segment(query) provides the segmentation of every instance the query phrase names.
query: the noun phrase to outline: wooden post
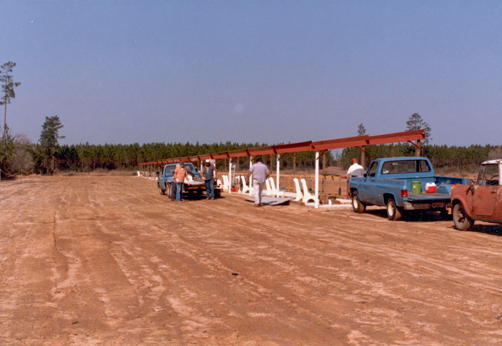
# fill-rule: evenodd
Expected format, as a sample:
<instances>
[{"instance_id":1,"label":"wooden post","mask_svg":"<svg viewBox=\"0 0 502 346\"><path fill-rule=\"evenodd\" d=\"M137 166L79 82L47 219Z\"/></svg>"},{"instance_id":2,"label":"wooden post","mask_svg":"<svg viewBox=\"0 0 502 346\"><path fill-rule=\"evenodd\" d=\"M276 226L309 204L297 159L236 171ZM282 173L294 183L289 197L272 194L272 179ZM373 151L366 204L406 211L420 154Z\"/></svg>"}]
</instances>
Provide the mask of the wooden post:
<instances>
[{"instance_id":1,"label":"wooden post","mask_svg":"<svg viewBox=\"0 0 502 346\"><path fill-rule=\"evenodd\" d=\"M417 140L417 143L415 155L416 157L420 157L421 155L421 141L419 140Z\"/></svg>"},{"instance_id":2,"label":"wooden post","mask_svg":"<svg viewBox=\"0 0 502 346\"><path fill-rule=\"evenodd\" d=\"M293 157L293 174L296 175L296 153L292 153Z\"/></svg>"}]
</instances>

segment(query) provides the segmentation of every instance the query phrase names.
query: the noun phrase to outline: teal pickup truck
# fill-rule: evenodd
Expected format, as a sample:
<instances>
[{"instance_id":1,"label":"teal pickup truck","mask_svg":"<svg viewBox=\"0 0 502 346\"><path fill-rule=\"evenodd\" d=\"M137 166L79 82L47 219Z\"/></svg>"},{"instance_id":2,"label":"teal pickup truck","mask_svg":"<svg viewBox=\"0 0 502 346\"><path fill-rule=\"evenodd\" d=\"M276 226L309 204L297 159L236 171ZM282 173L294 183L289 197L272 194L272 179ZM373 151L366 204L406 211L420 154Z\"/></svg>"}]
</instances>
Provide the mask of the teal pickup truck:
<instances>
[{"instance_id":1,"label":"teal pickup truck","mask_svg":"<svg viewBox=\"0 0 502 346\"><path fill-rule=\"evenodd\" d=\"M468 183L468 179L462 178L436 176L429 159L421 157L395 157L393 158L382 158L372 161L364 177L352 177L349 182L349 193L351 197L353 210L357 213L363 213L367 205L387 206L387 216L389 220L400 220L404 211L413 210L435 210L440 211L444 217L451 212L451 185Z\"/></svg>"},{"instance_id":2,"label":"teal pickup truck","mask_svg":"<svg viewBox=\"0 0 502 346\"><path fill-rule=\"evenodd\" d=\"M188 178L185 181L183 194L184 193L188 194L188 197L193 197L200 198L202 194L206 189L204 181L202 178L200 173L195 167L192 163L185 163L185 169L186 169ZM176 184L172 183L173 174L176 168L177 164L166 164L163 169L161 174L157 173L157 185L161 194L164 195L166 194L170 196L173 201L176 192L175 190Z\"/></svg>"}]
</instances>

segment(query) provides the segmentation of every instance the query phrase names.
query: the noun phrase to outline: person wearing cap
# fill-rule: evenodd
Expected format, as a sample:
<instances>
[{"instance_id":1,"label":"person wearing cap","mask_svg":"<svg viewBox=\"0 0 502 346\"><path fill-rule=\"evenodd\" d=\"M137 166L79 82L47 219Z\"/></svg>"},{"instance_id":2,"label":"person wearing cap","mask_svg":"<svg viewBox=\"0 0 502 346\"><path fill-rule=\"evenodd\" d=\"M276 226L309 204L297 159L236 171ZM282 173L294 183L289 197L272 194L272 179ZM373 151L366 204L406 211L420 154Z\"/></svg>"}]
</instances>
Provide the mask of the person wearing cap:
<instances>
[{"instance_id":1,"label":"person wearing cap","mask_svg":"<svg viewBox=\"0 0 502 346\"><path fill-rule=\"evenodd\" d=\"M255 194L255 202L254 207L262 206L262 193L264 185L266 180L270 175L270 173L267 166L262 163L262 158L258 157L255 163L250 167L247 178L249 179L250 176L253 175L253 187Z\"/></svg>"},{"instance_id":2,"label":"person wearing cap","mask_svg":"<svg viewBox=\"0 0 502 346\"><path fill-rule=\"evenodd\" d=\"M352 159L352 164L349 168L347 172L347 180L350 180L351 177L359 177L364 175L364 168L360 165L358 164L358 160L355 158Z\"/></svg>"},{"instance_id":3,"label":"person wearing cap","mask_svg":"<svg viewBox=\"0 0 502 346\"><path fill-rule=\"evenodd\" d=\"M214 189L214 178L217 172L216 168L215 167L208 158L205 162L205 166L203 166L202 170L205 181L206 189L206 193L207 199L213 199L215 198Z\"/></svg>"},{"instance_id":4,"label":"person wearing cap","mask_svg":"<svg viewBox=\"0 0 502 346\"><path fill-rule=\"evenodd\" d=\"M180 162L178 166L176 168L174 173L174 177L176 180L176 201L182 201L184 184L185 178L187 178L187 172L185 168L184 167L184 162Z\"/></svg>"}]
</instances>

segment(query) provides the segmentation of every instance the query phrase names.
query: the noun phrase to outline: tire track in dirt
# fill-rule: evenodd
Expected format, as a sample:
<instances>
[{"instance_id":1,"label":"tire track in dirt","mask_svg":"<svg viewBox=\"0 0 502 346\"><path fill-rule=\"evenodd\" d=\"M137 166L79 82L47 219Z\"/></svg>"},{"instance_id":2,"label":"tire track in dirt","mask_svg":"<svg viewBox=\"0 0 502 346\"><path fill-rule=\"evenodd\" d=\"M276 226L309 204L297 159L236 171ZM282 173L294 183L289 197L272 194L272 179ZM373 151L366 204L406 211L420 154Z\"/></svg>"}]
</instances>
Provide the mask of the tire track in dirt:
<instances>
[{"instance_id":1,"label":"tire track in dirt","mask_svg":"<svg viewBox=\"0 0 502 346\"><path fill-rule=\"evenodd\" d=\"M202 200L176 203L158 194L154 181L130 177L73 177L37 178L29 182L0 187L2 214L7 230L1 233L0 258L0 343L8 345L28 344L135 345L147 344L194 345L276 345L383 344L426 344L431 345L496 344L502 339L499 332L502 313L499 285L502 274L498 252L502 240L490 234L455 232L447 221L418 222L412 219L389 223L378 209L359 215L346 210L314 210L299 206L254 208L240 196L232 195L213 201Z\"/></svg>"}]
</instances>

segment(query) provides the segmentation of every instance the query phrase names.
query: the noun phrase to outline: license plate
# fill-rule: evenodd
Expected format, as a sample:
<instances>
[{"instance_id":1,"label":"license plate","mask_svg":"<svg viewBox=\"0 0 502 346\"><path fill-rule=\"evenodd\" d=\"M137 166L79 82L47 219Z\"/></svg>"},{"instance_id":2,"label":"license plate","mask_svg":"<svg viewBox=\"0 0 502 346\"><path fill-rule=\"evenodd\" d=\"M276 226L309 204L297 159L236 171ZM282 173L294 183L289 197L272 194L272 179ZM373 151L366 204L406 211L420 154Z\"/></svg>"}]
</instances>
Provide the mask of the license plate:
<instances>
[{"instance_id":1,"label":"license plate","mask_svg":"<svg viewBox=\"0 0 502 346\"><path fill-rule=\"evenodd\" d=\"M443 208L445 207L445 203L432 203L432 208Z\"/></svg>"}]
</instances>

